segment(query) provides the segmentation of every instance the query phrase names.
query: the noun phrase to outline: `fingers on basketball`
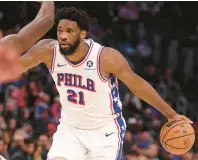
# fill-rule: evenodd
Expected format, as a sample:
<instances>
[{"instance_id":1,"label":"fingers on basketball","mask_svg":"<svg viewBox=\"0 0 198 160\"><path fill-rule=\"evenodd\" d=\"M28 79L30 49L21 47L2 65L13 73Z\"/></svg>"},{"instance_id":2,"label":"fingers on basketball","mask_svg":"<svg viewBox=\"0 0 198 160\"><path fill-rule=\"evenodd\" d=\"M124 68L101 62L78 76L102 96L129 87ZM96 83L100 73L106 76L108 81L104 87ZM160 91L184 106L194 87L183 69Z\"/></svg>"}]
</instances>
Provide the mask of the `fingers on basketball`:
<instances>
[{"instance_id":1,"label":"fingers on basketball","mask_svg":"<svg viewBox=\"0 0 198 160\"><path fill-rule=\"evenodd\" d=\"M192 126L186 120L180 119L176 119L166 123L162 128L160 134L160 141L164 149L170 153L178 155L185 153L191 149L194 144L195 140L195 132Z\"/></svg>"}]
</instances>

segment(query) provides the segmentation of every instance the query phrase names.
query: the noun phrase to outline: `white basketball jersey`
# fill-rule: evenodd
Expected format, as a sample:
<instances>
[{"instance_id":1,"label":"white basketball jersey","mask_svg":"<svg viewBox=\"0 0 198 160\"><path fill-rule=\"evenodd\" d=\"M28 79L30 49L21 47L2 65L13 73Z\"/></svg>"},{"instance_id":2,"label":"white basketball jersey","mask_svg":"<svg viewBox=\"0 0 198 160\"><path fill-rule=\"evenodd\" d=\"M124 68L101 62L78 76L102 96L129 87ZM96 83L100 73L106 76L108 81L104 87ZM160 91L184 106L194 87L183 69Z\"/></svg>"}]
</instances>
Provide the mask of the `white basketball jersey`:
<instances>
[{"instance_id":1,"label":"white basketball jersey","mask_svg":"<svg viewBox=\"0 0 198 160\"><path fill-rule=\"evenodd\" d=\"M102 76L100 72L100 56L102 51L104 47L90 39L86 39L85 41L88 45L89 49L84 59L80 62L76 64L72 63L68 60L60 53L59 48L58 41L55 45L54 49L52 66L50 72L53 78L60 96L60 100L62 107L62 112L61 121L65 123L73 125L78 128L85 129L93 129L101 127L105 125L119 116L121 116L122 105L119 97L118 88L118 83L116 78L112 74L109 79Z\"/></svg>"}]
</instances>

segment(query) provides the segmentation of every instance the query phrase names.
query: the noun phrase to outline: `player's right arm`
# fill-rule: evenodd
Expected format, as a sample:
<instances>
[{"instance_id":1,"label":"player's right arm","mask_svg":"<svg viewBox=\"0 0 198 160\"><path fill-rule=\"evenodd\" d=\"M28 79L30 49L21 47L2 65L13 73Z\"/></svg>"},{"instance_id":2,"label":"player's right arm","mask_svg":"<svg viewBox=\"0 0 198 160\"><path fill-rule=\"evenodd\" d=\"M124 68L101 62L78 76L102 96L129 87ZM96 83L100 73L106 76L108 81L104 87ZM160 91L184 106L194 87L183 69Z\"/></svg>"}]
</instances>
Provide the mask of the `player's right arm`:
<instances>
[{"instance_id":1,"label":"player's right arm","mask_svg":"<svg viewBox=\"0 0 198 160\"><path fill-rule=\"evenodd\" d=\"M38 13L34 20L30 23L24 27L18 32L20 33L10 35L5 37L0 40L0 46L6 46L12 48L15 52L15 53L19 55L23 53L29 49L31 47L41 38L53 27L54 19L54 15L55 11L54 2L50 1L45 1L47 2L42 2L41 8Z\"/></svg>"},{"instance_id":2,"label":"player's right arm","mask_svg":"<svg viewBox=\"0 0 198 160\"><path fill-rule=\"evenodd\" d=\"M54 40L50 39L45 39L40 41L28 50L24 55L19 58L19 63L21 67L21 71L20 72L21 74L34 67L40 64L41 63L45 63L47 66L48 67L51 65L53 49L55 43Z\"/></svg>"}]
</instances>

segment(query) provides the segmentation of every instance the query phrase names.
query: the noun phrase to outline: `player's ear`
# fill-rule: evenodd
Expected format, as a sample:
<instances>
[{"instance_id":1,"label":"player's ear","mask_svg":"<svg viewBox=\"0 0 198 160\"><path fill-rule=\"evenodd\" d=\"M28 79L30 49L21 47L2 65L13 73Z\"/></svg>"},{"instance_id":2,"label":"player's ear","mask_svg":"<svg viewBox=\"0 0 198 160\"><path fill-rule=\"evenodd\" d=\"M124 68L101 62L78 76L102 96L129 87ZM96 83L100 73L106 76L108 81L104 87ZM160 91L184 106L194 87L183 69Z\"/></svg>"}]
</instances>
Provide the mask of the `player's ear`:
<instances>
[{"instance_id":1,"label":"player's ear","mask_svg":"<svg viewBox=\"0 0 198 160\"><path fill-rule=\"evenodd\" d=\"M81 39L85 39L87 34L88 33L84 30L82 30L80 35Z\"/></svg>"}]
</instances>

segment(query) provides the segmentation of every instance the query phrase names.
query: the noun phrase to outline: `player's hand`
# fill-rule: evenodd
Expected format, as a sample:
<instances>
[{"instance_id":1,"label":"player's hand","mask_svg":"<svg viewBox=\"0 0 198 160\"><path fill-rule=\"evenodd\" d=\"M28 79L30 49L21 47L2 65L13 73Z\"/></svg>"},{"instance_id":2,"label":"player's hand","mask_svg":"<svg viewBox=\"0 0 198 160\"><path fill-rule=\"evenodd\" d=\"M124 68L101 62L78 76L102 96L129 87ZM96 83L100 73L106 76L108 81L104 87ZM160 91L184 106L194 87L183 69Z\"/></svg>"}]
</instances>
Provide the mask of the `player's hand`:
<instances>
[{"instance_id":1,"label":"player's hand","mask_svg":"<svg viewBox=\"0 0 198 160\"><path fill-rule=\"evenodd\" d=\"M4 45L0 45L0 83L5 83L13 81L20 77L20 67L18 59L18 55L20 55L16 53L16 51L9 46L9 47Z\"/></svg>"},{"instance_id":2,"label":"player's hand","mask_svg":"<svg viewBox=\"0 0 198 160\"><path fill-rule=\"evenodd\" d=\"M183 115L180 115L178 114L170 118L168 118L168 121L171 121L177 119L181 119L185 120L191 124L193 123L190 119Z\"/></svg>"}]
</instances>

